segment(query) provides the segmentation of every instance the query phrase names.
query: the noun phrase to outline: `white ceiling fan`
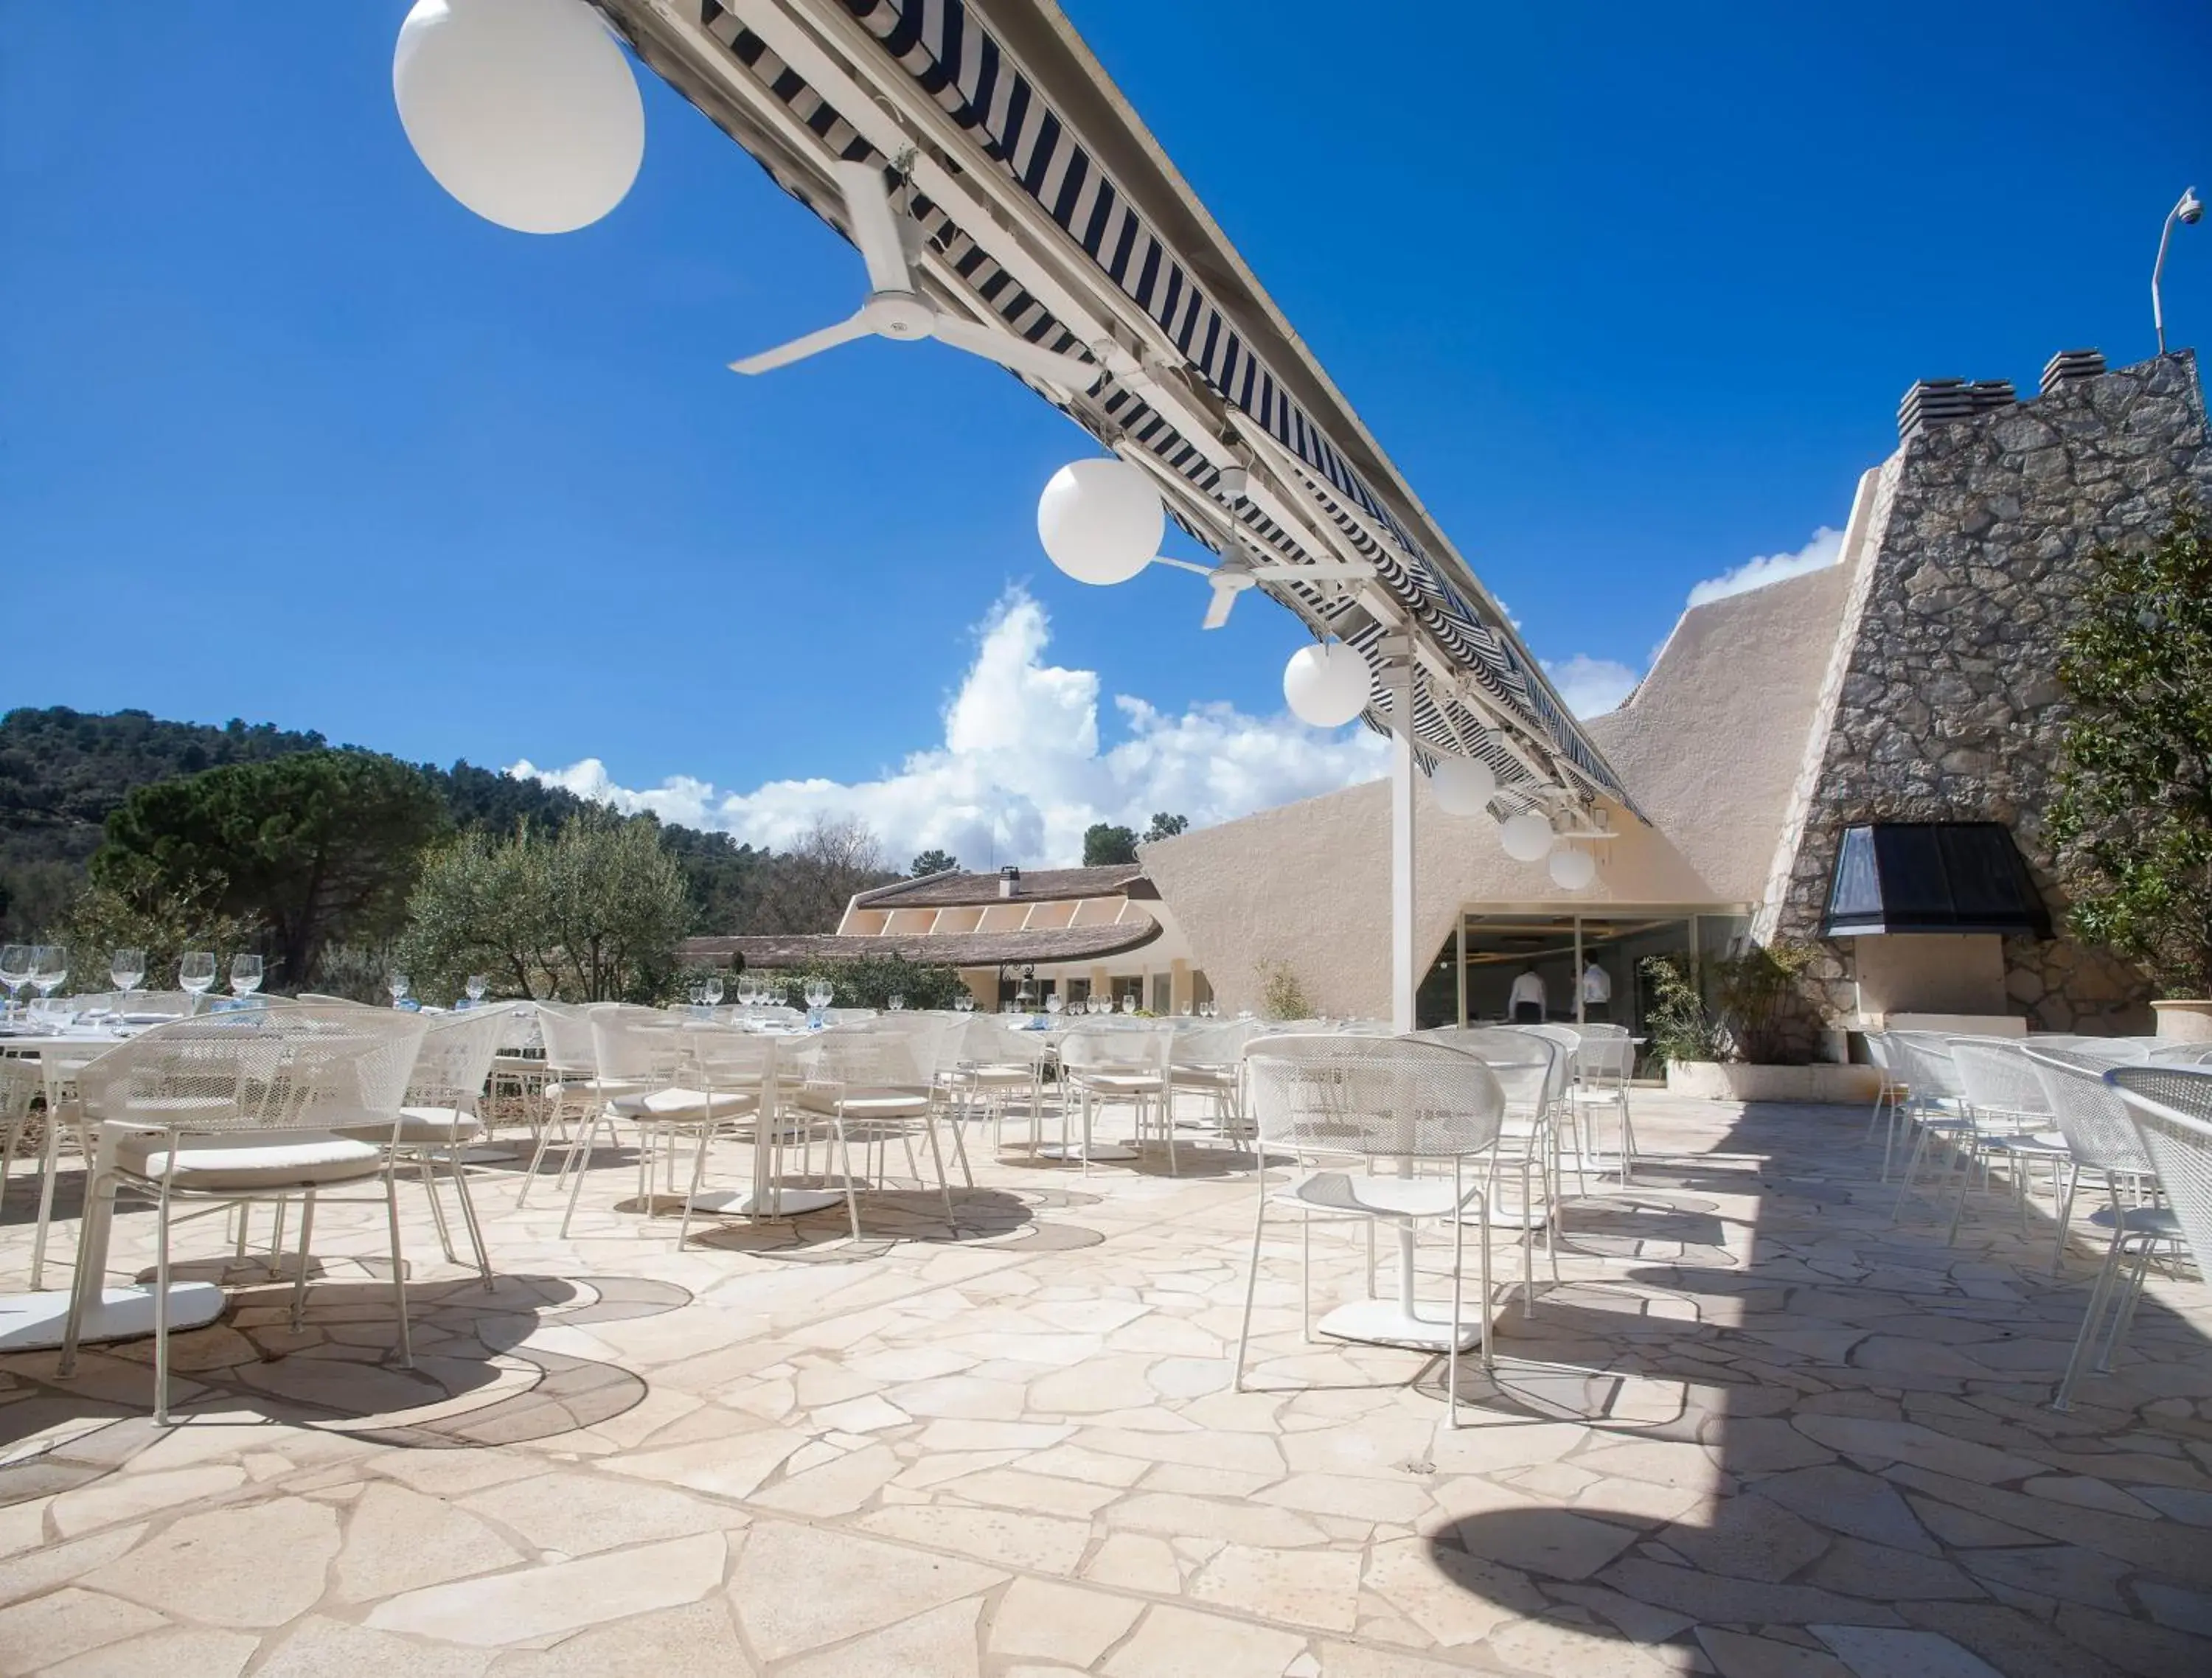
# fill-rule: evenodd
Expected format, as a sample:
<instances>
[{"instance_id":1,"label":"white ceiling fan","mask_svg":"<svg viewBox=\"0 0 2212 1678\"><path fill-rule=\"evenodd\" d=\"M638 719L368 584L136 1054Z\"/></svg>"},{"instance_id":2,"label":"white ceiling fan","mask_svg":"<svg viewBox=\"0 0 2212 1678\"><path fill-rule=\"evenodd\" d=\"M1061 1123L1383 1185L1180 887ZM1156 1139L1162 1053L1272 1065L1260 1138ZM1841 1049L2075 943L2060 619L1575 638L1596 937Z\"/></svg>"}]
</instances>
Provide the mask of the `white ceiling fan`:
<instances>
[{"instance_id":1,"label":"white ceiling fan","mask_svg":"<svg viewBox=\"0 0 2212 1678\"><path fill-rule=\"evenodd\" d=\"M912 267L919 254L921 228L911 217L895 214L881 170L870 164L842 161L833 166L846 202L852 235L866 262L871 289L858 312L845 320L729 365L733 372L751 375L770 371L861 337L878 336L900 342L933 338L999 363L1018 373L1077 392L1089 391L1104 370L1094 363L1044 349L1005 331L951 314L921 295Z\"/></svg>"},{"instance_id":2,"label":"white ceiling fan","mask_svg":"<svg viewBox=\"0 0 2212 1678\"><path fill-rule=\"evenodd\" d=\"M1211 630L1225 626L1237 598L1262 581L1340 581L1373 577L1373 568L1364 563L1332 559L1304 563L1271 562L1257 564L1245 549L1237 526L1231 527L1229 550L1212 568L1160 554L1155 561L1206 577L1212 587L1212 597L1200 628ZM1234 507L1241 506L1247 495L1249 476L1242 467L1229 467L1222 471L1217 490Z\"/></svg>"}]
</instances>

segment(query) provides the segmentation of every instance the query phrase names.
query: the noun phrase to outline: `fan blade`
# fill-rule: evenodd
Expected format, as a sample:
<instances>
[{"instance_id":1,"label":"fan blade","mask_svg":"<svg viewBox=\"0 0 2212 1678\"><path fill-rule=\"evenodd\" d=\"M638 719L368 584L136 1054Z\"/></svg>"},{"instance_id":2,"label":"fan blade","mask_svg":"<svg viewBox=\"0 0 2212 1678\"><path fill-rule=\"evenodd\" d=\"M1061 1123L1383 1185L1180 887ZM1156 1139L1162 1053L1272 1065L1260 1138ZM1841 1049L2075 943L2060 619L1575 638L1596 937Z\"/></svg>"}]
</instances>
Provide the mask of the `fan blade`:
<instances>
[{"instance_id":1,"label":"fan blade","mask_svg":"<svg viewBox=\"0 0 2212 1678\"><path fill-rule=\"evenodd\" d=\"M777 368L871 333L863 313L857 313L848 319L789 342L782 345L730 363L730 370L744 374L757 374Z\"/></svg>"},{"instance_id":2,"label":"fan blade","mask_svg":"<svg viewBox=\"0 0 2212 1678\"><path fill-rule=\"evenodd\" d=\"M834 167L847 204L851 234L865 259L872 290L914 291L915 288L888 192L879 169L864 162L841 161Z\"/></svg>"},{"instance_id":3,"label":"fan blade","mask_svg":"<svg viewBox=\"0 0 2212 1678\"><path fill-rule=\"evenodd\" d=\"M1213 588L1208 610L1201 625L1202 629L1215 629L1224 626L1228 620L1239 590L1233 588L1217 586Z\"/></svg>"},{"instance_id":4,"label":"fan blade","mask_svg":"<svg viewBox=\"0 0 2212 1678\"><path fill-rule=\"evenodd\" d=\"M933 336L953 346L994 361L1018 373L1053 383L1078 392L1088 391L1096 384L1103 369L1094 364L1043 349L1008 332L953 316L938 310L932 327Z\"/></svg>"}]
</instances>

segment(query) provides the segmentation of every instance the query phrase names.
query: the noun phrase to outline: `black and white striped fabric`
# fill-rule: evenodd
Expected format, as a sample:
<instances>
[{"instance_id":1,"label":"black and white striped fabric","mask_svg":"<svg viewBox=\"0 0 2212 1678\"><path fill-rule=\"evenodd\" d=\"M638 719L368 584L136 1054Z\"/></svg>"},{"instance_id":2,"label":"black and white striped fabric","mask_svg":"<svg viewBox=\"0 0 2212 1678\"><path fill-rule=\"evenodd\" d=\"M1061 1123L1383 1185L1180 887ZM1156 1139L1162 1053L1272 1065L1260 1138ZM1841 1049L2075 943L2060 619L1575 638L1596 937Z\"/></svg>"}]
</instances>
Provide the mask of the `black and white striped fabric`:
<instances>
[{"instance_id":1,"label":"black and white striped fabric","mask_svg":"<svg viewBox=\"0 0 2212 1678\"><path fill-rule=\"evenodd\" d=\"M1217 392L1297 460L1316 508L1365 560L1412 618L1499 710L1521 720L1528 741L1583 789L1626 799L1623 790L1540 680L1532 680L1515 636L1461 588L1376 496L1212 300L1182 258L1137 210L1035 83L961 0L842 0L847 10L931 100L1058 225L1115 287L1151 318ZM1022 337L1062 353L1090 356L1085 344L937 206L917 192L908 204L932 245L970 295ZM715 0L699 0L703 30L836 158L888 163L802 77ZM1485 756L1498 773L1509 806L1535 789L1520 760L1494 740L1484 719L1455 696L1424 682L1415 697L1415 737L1436 751ZM1203 453L1138 394L1107 375L1088 398L1117 429L1121 444L1139 447L1201 492L1212 489L1218 474ZM1383 633L1346 599L1296 581L1266 586L1294 599L1310 620L1367 652ZM1253 546L1292 562L1314 557L1287 532L1247 503L1243 521ZM1190 530L1196 540L1214 545L1208 532ZM1090 410L1069 409L1080 423Z\"/></svg>"}]
</instances>

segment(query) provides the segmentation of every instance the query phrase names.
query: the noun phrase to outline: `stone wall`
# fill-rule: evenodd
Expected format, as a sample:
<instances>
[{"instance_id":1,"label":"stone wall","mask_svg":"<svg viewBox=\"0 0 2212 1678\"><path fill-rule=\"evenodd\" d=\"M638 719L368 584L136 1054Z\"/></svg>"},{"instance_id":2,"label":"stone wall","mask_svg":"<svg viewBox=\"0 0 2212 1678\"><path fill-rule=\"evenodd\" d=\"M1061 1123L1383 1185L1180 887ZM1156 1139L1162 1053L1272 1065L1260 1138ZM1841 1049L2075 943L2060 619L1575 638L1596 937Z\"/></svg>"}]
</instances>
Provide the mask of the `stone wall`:
<instances>
[{"instance_id":1,"label":"stone wall","mask_svg":"<svg viewBox=\"0 0 2212 1678\"><path fill-rule=\"evenodd\" d=\"M1868 820L1998 820L2011 828L2056 916L2063 920L2042 829L2068 709L2055 673L2059 642L2092 550L2154 538L2185 484L2212 503L2212 456L2194 356L2184 351L2067 385L2033 401L1919 429L1881 471L1854 565L1842 633L1824 688L1825 721L1813 730L1754 933L1763 939L1814 939L1826 904L1838 835L1845 825ZM2006 944L2008 994L2037 1029L2148 1030L2148 987L2134 970L2063 938L2051 944L2017 939ZM1826 945L1814 973L1831 1014L1853 1012L1847 948Z\"/></svg>"}]
</instances>

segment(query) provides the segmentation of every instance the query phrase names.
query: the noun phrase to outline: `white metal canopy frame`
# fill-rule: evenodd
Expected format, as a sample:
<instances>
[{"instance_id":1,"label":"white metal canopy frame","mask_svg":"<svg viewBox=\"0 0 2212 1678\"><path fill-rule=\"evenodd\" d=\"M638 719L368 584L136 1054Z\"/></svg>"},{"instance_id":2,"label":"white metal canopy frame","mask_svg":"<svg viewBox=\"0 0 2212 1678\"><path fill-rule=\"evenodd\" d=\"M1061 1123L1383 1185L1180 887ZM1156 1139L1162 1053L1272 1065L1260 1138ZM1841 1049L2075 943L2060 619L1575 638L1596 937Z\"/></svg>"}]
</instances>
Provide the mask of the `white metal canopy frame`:
<instances>
[{"instance_id":1,"label":"white metal canopy frame","mask_svg":"<svg viewBox=\"0 0 2212 1678\"><path fill-rule=\"evenodd\" d=\"M1578 727L1498 607L1341 397L1057 8L1046 0L588 0L646 64L751 154L777 182L869 255L871 325L855 320L736 365L761 370L862 333L935 338L1000 362L1151 481L1167 514L1224 560L1205 574L1212 587L1209 627L1224 619L1237 594L1256 587L1296 613L1323 642L1321 658L1347 648L1364 669L1364 719L1397 736L1404 915L1411 921L1411 778L1416 766L1455 777L1448 812L1497 816L1508 851L1522 860L1586 856L1555 841L1602 834L1605 803L1635 809L1609 765ZM418 0L408 31L483 16L515 31L584 0ZM506 216L455 186L471 209L531 232L595 218L611 201ZM410 118L404 31L394 83L410 137L441 180L453 185ZM629 115L613 88L583 90L610 109L605 126L628 143ZM904 210L895 252L875 222L891 192ZM1593 873L1578 862L1553 871L1561 886L1578 890ZM509 51L498 67L510 80L525 52ZM602 72L557 64L580 84ZM878 170L879 194L850 165Z\"/></svg>"}]
</instances>

